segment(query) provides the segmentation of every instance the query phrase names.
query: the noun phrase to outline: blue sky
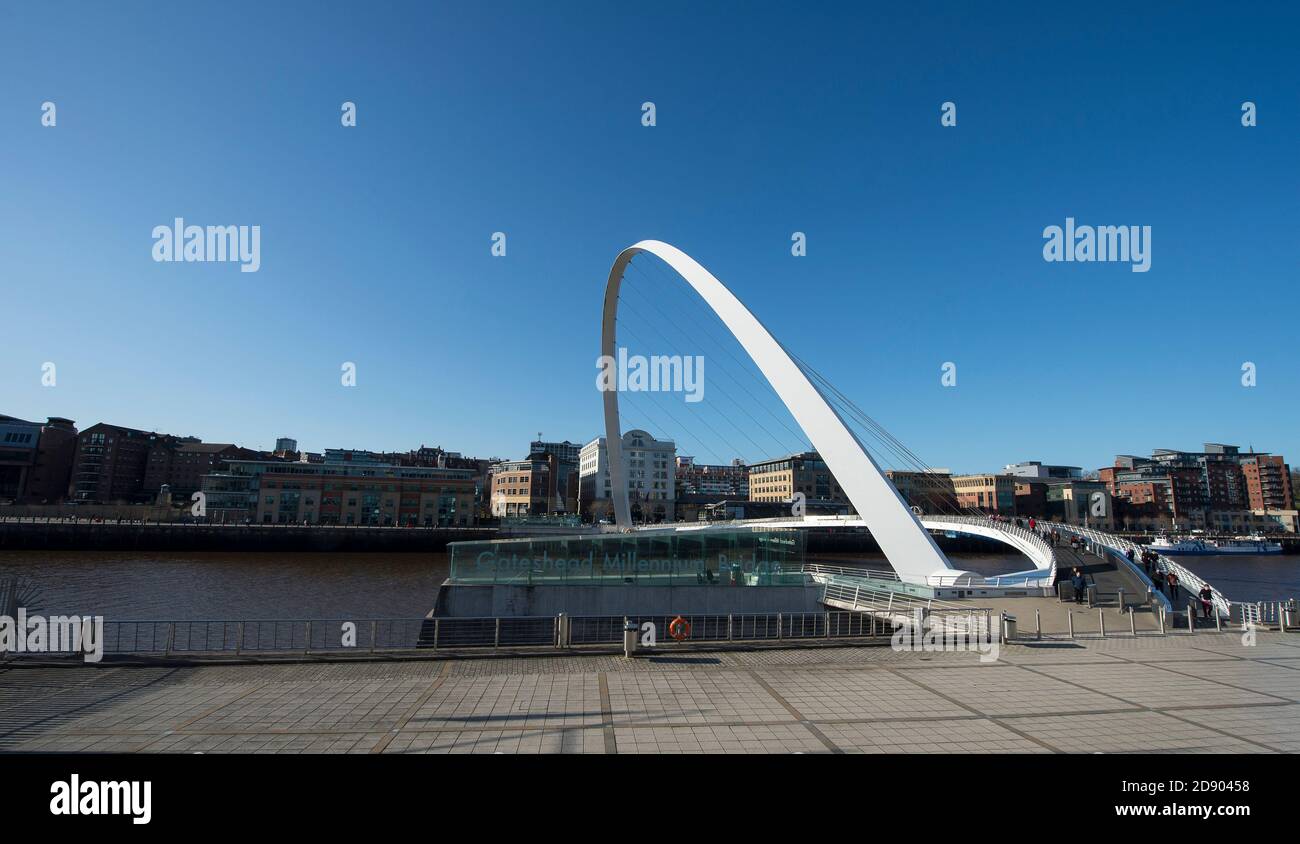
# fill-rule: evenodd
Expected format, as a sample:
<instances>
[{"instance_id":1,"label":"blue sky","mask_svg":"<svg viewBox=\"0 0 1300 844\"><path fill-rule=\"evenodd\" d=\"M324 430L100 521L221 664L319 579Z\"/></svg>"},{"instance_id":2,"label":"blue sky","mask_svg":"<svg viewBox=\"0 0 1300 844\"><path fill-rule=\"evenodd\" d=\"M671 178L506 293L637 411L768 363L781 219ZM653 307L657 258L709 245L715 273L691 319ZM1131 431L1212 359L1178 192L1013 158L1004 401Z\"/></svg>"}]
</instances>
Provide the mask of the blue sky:
<instances>
[{"instance_id":1,"label":"blue sky","mask_svg":"<svg viewBox=\"0 0 1300 844\"><path fill-rule=\"evenodd\" d=\"M1038 4L989 8L983 4L559 3L266 3L190 4L14 2L0 7L0 299L4 312L0 413L115 423L265 448L289 434L306 447L410 448L423 443L483 456L521 456L534 434L585 441L602 428L595 372L603 282L614 255L637 239L659 238L685 249L726 282L774 333L931 464L973 472L1028 458L1098 468L1118 454L1223 441L1297 456L1296 238L1300 214L1300 60L1293 45L1300 14L1281 5L1224 9L1192 4L1091 4L1086 15ZM261 271L217 263L154 263L150 231L180 215L192 223L261 225ZM1089 224L1152 226L1152 266L1044 263L1042 229L1070 217ZM740 452L741 437L657 429L704 458ZM646 290L667 308L704 308L667 283ZM1259 126L1241 127L1242 101L1258 103ZM357 103L358 127L340 127L342 101ZM341 362L356 362L358 387L340 387ZM958 126L940 127L941 102L957 103ZM790 256L791 232L808 234L808 256ZM40 103L57 104L58 127L40 126ZM958 386L940 386L942 362L958 364ZM1258 365L1258 387L1241 387L1242 362ZM57 363L58 386L40 386L42 362ZM643 101L657 104L657 126L640 125ZM507 256L490 255L493 231L508 236ZM705 378L731 361L711 356Z\"/></svg>"}]
</instances>

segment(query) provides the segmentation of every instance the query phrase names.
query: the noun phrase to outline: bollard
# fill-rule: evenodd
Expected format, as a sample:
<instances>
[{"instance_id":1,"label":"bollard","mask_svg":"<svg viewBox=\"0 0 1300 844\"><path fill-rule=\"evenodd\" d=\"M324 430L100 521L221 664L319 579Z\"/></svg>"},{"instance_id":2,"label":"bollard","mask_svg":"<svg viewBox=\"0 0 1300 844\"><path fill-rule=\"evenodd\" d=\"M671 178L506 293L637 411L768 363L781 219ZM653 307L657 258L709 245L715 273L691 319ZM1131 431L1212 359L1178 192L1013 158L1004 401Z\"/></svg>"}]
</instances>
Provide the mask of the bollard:
<instances>
[{"instance_id":1,"label":"bollard","mask_svg":"<svg viewBox=\"0 0 1300 844\"><path fill-rule=\"evenodd\" d=\"M638 625L625 615L623 629L623 641L625 658L631 659L634 656L637 646Z\"/></svg>"},{"instance_id":2,"label":"bollard","mask_svg":"<svg viewBox=\"0 0 1300 844\"><path fill-rule=\"evenodd\" d=\"M1130 624L1131 634L1136 638L1137 634L1136 632L1134 607L1129 607Z\"/></svg>"},{"instance_id":3,"label":"bollard","mask_svg":"<svg viewBox=\"0 0 1300 844\"><path fill-rule=\"evenodd\" d=\"M1069 635L1070 640L1075 638L1073 620L1073 610L1067 610L1067 616Z\"/></svg>"},{"instance_id":4,"label":"bollard","mask_svg":"<svg viewBox=\"0 0 1300 844\"><path fill-rule=\"evenodd\" d=\"M1035 616L1036 639L1041 640L1042 636L1040 610L1035 609Z\"/></svg>"},{"instance_id":5,"label":"bollard","mask_svg":"<svg viewBox=\"0 0 1300 844\"><path fill-rule=\"evenodd\" d=\"M1159 631L1162 636L1166 635L1166 619L1164 607L1160 605L1159 610Z\"/></svg>"},{"instance_id":6,"label":"bollard","mask_svg":"<svg viewBox=\"0 0 1300 844\"><path fill-rule=\"evenodd\" d=\"M304 655L310 655L310 647L312 631L312 624L310 620L306 622L305 633L305 640Z\"/></svg>"},{"instance_id":7,"label":"bollard","mask_svg":"<svg viewBox=\"0 0 1300 844\"><path fill-rule=\"evenodd\" d=\"M1195 618L1194 605L1189 602L1187 606L1187 613L1189 634L1194 634L1195 630Z\"/></svg>"},{"instance_id":8,"label":"bollard","mask_svg":"<svg viewBox=\"0 0 1300 844\"><path fill-rule=\"evenodd\" d=\"M1104 609L1098 607L1100 635L1104 639L1106 635L1104 616Z\"/></svg>"},{"instance_id":9,"label":"bollard","mask_svg":"<svg viewBox=\"0 0 1300 844\"><path fill-rule=\"evenodd\" d=\"M1217 632L1222 632L1222 624L1221 615L1215 610L1214 610L1216 629Z\"/></svg>"},{"instance_id":10,"label":"bollard","mask_svg":"<svg viewBox=\"0 0 1300 844\"><path fill-rule=\"evenodd\" d=\"M370 643L370 653L374 653L376 644L377 624L377 620L371 620ZM435 629L437 624L435 619ZM436 636L435 641L436 643Z\"/></svg>"},{"instance_id":11,"label":"bollard","mask_svg":"<svg viewBox=\"0 0 1300 844\"><path fill-rule=\"evenodd\" d=\"M1125 604L1124 601L1124 591L1122 587L1117 590L1118 605L1121 613L1123 612Z\"/></svg>"}]
</instances>

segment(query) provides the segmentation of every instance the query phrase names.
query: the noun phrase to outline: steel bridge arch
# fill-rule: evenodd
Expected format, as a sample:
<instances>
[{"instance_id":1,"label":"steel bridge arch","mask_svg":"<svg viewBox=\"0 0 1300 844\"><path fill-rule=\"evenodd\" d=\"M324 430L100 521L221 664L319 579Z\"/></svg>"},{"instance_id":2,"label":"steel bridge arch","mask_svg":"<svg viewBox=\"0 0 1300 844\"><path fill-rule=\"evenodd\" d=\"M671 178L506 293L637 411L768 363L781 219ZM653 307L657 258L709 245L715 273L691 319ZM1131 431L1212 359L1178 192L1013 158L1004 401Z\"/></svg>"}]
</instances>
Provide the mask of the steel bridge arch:
<instances>
[{"instance_id":1,"label":"steel bridge arch","mask_svg":"<svg viewBox=\"0 0 1300 844\"><path fill-rule=\"evenodd\" d=\"M610 269L603 305L601 354L609 359L617 355L617 308L621 283L629 262L643 251L664 260L698 294L726 326L764 376L824 460L897 573L903 580L924 583L932 576L950 576L955 570L856 436L786 350L733 293L697 261L670 244L655 240L643 240L621 251ZM618 408L618 392L616 388L603 390L605 436L616 524L625 528L632 527Z\"/></svg>"}]
</instances>

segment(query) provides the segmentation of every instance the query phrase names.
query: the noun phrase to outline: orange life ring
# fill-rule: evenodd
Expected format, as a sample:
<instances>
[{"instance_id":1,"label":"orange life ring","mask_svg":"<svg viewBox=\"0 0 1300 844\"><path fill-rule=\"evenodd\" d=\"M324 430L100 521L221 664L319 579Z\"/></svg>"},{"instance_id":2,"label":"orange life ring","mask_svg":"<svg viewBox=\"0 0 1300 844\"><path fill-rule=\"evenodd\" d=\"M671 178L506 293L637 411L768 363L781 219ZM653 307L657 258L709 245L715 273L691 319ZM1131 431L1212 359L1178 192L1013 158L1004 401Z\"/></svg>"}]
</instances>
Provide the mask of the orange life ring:
<instances>
[{"instance_id":1,"label":"orange life ring","mask_svg":"<svg viewBox=\"0 0 1300 844\"><path fill-rule=\"evenodd\" d=\"M689 637L691 633L691 624L685 619L679 615L671 621L668 627L668 634L675 640L680 642Z\"/></svg>"}]
</instances>

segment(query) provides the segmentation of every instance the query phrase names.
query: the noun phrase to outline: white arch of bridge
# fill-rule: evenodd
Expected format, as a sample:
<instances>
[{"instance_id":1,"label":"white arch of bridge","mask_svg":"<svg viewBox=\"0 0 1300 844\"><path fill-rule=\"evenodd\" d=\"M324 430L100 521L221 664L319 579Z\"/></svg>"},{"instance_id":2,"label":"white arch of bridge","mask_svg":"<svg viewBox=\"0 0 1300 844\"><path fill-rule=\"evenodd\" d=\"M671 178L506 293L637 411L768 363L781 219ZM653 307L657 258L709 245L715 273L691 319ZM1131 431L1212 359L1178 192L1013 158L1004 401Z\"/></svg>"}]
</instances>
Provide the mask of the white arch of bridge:
<instances>
[{"instance_id":1,"label":"white arch of bridge","mask_svg":"<svg viewBox=\"0 0 1300 844\"><path fill-rule=\"evenodd\" d=\"M623 250L615 260L608 277L603 309L601 354L611 358L617 355L617 313L620 287L628 264L638 253L647 252L661 259L689 284L726 326L765 377L828 466L897 573L904 580L921 583L955 574L953 567L849 427L784 348L734 294L698 262L674 246L657 240L643 240ZM617 388L603 392L605 437L616 523L623 527L632 527L626 470L623 458Z\"/></svg>"}]
</instances>

